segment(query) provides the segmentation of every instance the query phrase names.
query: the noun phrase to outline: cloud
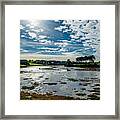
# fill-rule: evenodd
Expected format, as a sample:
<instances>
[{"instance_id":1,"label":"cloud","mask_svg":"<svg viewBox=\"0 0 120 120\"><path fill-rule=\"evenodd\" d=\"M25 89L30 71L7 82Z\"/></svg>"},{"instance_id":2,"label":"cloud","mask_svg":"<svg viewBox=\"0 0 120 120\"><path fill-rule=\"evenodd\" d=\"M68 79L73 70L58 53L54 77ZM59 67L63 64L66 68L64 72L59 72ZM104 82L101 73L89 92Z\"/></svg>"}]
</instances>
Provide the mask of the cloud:
<instances>
[{"instance_id":1,"label":"cloud","mask_svg":"<svg viewBox=\"0 0 120 120\"><path fill-rule=\"evenodd\" d=\"M35 28L31 28L29 29L37 34L41 33L45 30L39 28L33 27Z\"/></svg>"},{"instance_id":2,"label":"cloud","mask_svg":"<svg viewBox=\"0 0 120 120\"><path fill-rule=\"evenodd\" d=\"M73 35L70 35L71 38L78 39L80 37L76 35L77 36Z\"/></svg>"},{"instance_id":3,"label":"cloud","mask_svg":"<svg viewBox=\"0 0 120 120\"><path fill-rule=\"evenodd\" d=\"M45 20L41 21L33 22L35 24L30 24L30 20L28 23L27 21L21 22L20 26L20 30L21 44L21 48L28 51L28 52L32 52L32 51L39 54L58 55L66 54L64 55L71 54L81 56L94 54L97 58L99 58L100 44L100 21L98 20ZM41 23L43 24L38 24Z\"/></svg>"},{"instance_id":4,"label":"cloud","mask_svg":"<svg viewBox=\"0 0 120 120\"><path fill-rule=\"evenodd\" d=\"M47 38L47 36L43 35L39 35L38 38L41 39Z\"/></svg>"},{"instance_id":5,"label":"cloud","mask_svg":"<svg viewBox=\"0 0 120 120\"><path fill-rule=\"evenodd\" d=\"M59 22L59 20L54 20L54 22Z\"/></svg>"},{"instance_id":6,"label":"cloud","mask_svg":"<svg viewBox=\"0 0 120 120\"><path fill-rule=\"evenodd\" d=\"M32 38L36 38L37 37L36 33L32 32L28 32L28 33Z\"/></svg>"},{"instance_id":7,"label":"cloud","mask_svg":"<svg viewBox=\"0 0 120 120\"><path fill-rule=\"evenodd\" d=\"M69 28L65 26L60 26L53 29L56 29L54 30L63 31L65 29Z\"/></svg>"},{"instance_id":8,"label":"cloud","mask_svg":"<svg viewBox=\"0 0 120 120\"><path fill-rule=\"evenodd\" d=\"M29 53L29 50L26 50L21 48L20 51L23 53Z\"/></svg>"},{"instance_id":9,"label":"cloud","mask_svg":"<svg viewBox=\"0 0 120 120\"><path fill-rule=\"evenodd\" d=\"M56 45L60 47L64 47L68 45L69 43L66 41L62 42L54 42L54 45Z\"/></svg>"},{"instance_id":10,"label":"cloud","mask_svg":"<svg viewBox=\"0 0 120 120\"><path fill-rule=\"evenodd\" d=\"M25 35L21 35L22 38L27 37Z\"/></svg>"},{"instance_id":11,"label":"cloud","mask_svg":"<svg viewBox=\"0 0 120 120\"><path fill-rule=\"evenodd\" d=\"M64 20L62 24L63 25L54 29L56 30L65 32L70 31L71 31L70 37L73 38L77 39L82 37L83 36L87 37L85 38L89 37L89 39L93 37L97 38L98 39L99 37L100 27L98 19L97 21L95 20ZM64 24L64 28L63 26ZM67 27L68 26L70 27Z\"/></svg>"},{"instance_id":12,"label":"cloud","mask_svg":"<svg viewBox=\"0 0 120 120\"><path fill-rule=\"evenodd\" d=\"M20 29L24 29L25 27L22 25L20 25Z\"/></svg>"},{"instance_id":13,"label":"cloud","mask_svg":"<svg viewBox=\"0 0 120 120\"><path fill-rule=\"evenodd\" d=\"M94 55L95 54L98 58L99 54L99 51L98 53L99 49L98 49L100 46L100 21L98 20L64 20L62 24L62 26L63 26L64 25L65 27L61 27L61 26L56 28L55 29L59 31L67 32L71 31L70 34L71 41L72 41L77 44L77 42L82 42L82 43L84 47L82 52L80 53L87 54L91 54L92 51ZM70 27L67 27L65 26L69 26Z\"/></svg>"}]
</instances>

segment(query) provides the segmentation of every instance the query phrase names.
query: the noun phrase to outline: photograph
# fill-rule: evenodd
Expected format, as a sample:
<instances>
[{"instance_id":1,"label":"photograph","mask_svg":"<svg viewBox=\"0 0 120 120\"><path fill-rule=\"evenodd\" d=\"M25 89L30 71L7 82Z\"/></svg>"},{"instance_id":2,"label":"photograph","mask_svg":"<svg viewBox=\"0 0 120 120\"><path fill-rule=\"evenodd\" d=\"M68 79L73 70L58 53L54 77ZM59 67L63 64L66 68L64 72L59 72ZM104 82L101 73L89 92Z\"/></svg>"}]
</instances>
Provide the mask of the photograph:
<instances>
[{"instance_id":1,"label":"photograph","mask_svg":"<svg viewBox=\"0 0 120 120\"><path fill-rule=\"evenodd\" d=\"M1 110L0 118L5 119L47 119L45 120L54 119L91 119L118 120L119 118L119 66L119 31L120 23L119 19L120 5L117 0L102 0L98 1L86 0L80 0L76 1L72 0L30 1L13 1L3 1L1 8L1 74L1 91L0 100ZM10 16L14 14L14 18Z\"/></svg>"},{"instance_id":2,"label":"photograph","mask_svg":"<svg viewBox=\"0 0 120 120\"><path fill-rule=\"evenodd\" d=\"M20 100L100 100L100 20L96 19L81 20L75 19L62 20L62 19L43 20L21 19L19 23L20 37Z\"/></svg>"}]
</instances>

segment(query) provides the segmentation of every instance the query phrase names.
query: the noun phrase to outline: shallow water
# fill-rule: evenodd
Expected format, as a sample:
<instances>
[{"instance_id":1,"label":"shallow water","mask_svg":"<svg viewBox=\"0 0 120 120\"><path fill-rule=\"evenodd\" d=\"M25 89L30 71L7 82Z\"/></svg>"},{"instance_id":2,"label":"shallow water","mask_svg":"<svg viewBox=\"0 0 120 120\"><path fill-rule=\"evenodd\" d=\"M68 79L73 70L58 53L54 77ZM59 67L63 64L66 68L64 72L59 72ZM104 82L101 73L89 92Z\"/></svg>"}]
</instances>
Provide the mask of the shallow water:
<instances>
[{"instance_id":1,"label":"shallow water","mask_svg":"<svg viewBox=\"0 0 120 120\"><path fill-rule=\"evenodd\" d=\"M90 96L91 95L95 94L99 99L100 95L100 89L99 91L100 85L100 72L98 71L89 71L81 70L81 69L77 67L73 67L55 66L31 66L33 67L20 68L20 83L21 91L25 91L38 93L43 94L49 93L54 95L67 96L83 99L91 99Z\"/></svg>"}]
</instances>

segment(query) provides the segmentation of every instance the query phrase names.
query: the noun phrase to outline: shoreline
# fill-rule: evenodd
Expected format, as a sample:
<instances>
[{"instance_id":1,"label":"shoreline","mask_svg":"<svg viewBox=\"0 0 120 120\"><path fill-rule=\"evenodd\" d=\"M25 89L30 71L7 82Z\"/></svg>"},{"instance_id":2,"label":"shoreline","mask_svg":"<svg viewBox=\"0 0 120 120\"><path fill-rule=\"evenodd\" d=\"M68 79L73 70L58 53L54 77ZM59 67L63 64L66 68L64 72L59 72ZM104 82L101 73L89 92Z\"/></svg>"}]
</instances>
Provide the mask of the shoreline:
<instances>
[{"instance_id":1,"label":"shoreline","mask_svg":"<svg viewBox=\"0 0 120 120\"><path fill-rule=\"evenodd\" d=\"M64 96L54 95L50 93L42 94L38 93L40 94L34 93L30 93L22 91L20 93L20 100L99 100L101 99L94 94L89 95L89 98L88 99L82 98L76 98L68 96Z\"/></svg>"},{"instance_id":2,"label":"shoreline","mask_svg":"<svg viewBox=\"0 0 120 120\"><path fill-rule=\"evenodd\" d=\"M44 94L30 93L22 91L20 93L20 100L78 100L72 97L66 96L61 96L55 95L48 93Z\"/></svg>"}]
</instances>

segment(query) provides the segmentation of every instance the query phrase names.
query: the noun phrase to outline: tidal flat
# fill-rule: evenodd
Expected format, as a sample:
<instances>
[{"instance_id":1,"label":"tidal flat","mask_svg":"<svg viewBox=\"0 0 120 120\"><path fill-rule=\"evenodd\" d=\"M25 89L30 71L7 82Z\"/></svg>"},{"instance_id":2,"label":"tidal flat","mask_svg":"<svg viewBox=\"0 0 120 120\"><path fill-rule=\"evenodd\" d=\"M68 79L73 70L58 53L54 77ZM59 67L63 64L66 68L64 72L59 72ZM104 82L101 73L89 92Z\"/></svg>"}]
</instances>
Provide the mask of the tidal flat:
<instances>
[{"instance_id":1,"label":"tidal flat","mask_svg":"<svg viewBox=\"0 0 120 120\"><path fill-rule=\"evenodd\" d=\"M49 65L47 66L31 66L23 68L20 68L20 99L23 100L100 100L100 71L95 69L90 70L77 67L67 67L60 65Z\"/></svg>"}]
</instances>

